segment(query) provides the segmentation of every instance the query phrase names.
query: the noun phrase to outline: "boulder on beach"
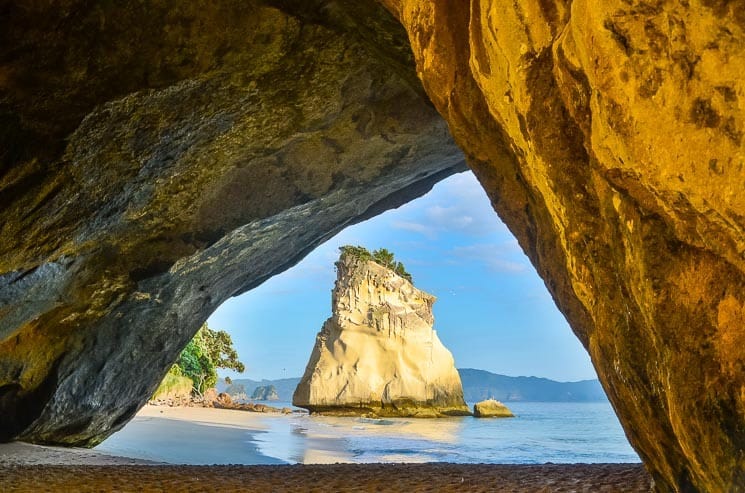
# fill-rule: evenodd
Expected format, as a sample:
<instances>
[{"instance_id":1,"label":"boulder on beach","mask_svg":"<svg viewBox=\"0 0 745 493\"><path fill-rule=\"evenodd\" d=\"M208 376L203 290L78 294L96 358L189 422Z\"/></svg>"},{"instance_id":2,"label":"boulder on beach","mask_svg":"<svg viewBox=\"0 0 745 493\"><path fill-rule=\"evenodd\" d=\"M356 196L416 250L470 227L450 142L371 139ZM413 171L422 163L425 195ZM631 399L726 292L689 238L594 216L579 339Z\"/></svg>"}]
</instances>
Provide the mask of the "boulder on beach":
<instances>
[{"instance_id":1,"label":"boulder on beach","mask_svg":"<svg viewBox=\"0 0 745 493\"><path fill-rule=\"evenodd\" d=\"M217 408L228 409L232 409L236 407L230 395L226 393L219 393L216 398L212 403L213 407Z\"/></svg>"},{"instance_id":2,"label":"boulder on beach","mask_svg":"<svg viewBox=\"0 0 745 493\"><path fill-rule=\"evenodd\" d=\"M213 407L213 403L218 399L218 391L214 388L209 388L204 391L201 401L204 407Z\"/></svg>"},{"instance_id":3,"label":"boulder on beach","mask_svg":"<svg viewBox=\"0 0 745 493\"><path fill-rule=\"evenodd\" d=\"M514 417L514 415L508 407L501 402L494 399L488 399L474 404L473 415L478 418L497 417Z\"/></svg>"}]
</instances>

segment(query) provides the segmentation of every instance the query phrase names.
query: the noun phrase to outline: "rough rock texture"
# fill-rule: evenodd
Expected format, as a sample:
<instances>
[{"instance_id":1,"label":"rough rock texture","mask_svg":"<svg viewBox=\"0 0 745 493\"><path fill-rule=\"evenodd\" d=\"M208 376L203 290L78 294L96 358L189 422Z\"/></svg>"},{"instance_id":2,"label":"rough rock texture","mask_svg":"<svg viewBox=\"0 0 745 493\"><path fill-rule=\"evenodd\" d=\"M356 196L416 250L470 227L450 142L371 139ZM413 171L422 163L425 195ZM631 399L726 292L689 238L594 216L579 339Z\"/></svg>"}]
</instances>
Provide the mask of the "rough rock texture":
<instances>
[{"instance_id":1,"label":"rough rock texture","mask_svg":"<svg viewBox=\"0 0 745 493\"><path fill-rule=\"evenodd\" d=\"M371 0L349 1L255 1L136 2L0 2L0 428L4 437L91 445L122 425L154 389L178 351L220 301L285 268L342 225L410 197L457 167L458 159L442 124L419 96L402 36ZM743 166L745 10L742 0L527 0L519 1L381 0L407 29L421 80L501 215L521 243L591 357L630 439L662 490L735 490L745 488L745 177Z\"/></svg>"},{"instance_id":2,"label":"rough rock texture","mask_svg":"<svg viewBox=\"0 0 745 493\"><path fill-rule=\"evenodd\" d=\"M408 30L421 79L504 221L515 234L590 355L628 436L662 491L745 491L745 180L743 137L745 130L745 3L741 1L608 0L449 1L383 0Z\"/></svg>"},{"instance_id":3,"label":"rough rock texture","mask_svg":"<svg viewBox=\"0 0 745 493\"><path fill-rule=\"evenodd\" d=\"M232 409L235 405L230 395L226 393L219 393L216 399L211 403L213 407L223 409Z\"/></svg>"},{"instance_id":4,"label":"rough rock texture","mask_svg":"<svg viewBox=\"0 0 745 493\"><path fill-rule=\"evenodd\" d=\"M64 0L56 3L0 1L0 440L15 438L32 441L93 446L125 424L151 395L181 349L218 304L296 263L303 255L343 227L424 193L433 183L464 167L462 156L419 85L403 28L381 7L374 3L285 1L99 2Z\"/></svg>"},{"instance_id":5,"label":"rough rock texture","mask_svg":"<svg viewBox=\"0 0 745 493\"><path fill-rule=\"evenodd\" d=\"M499 401L492 399L487 399L474 404L473 411L473 415L478 418L499 417L499 418L514 417L514 415L509 408Z\"/></svg>"},{"instance_id":6,"label":"rough rock texture","mask_svg":"<svg viewBox=\"0 0 745 493\"><path fill-rule=\"evenodd\" d=\"M359 259L354 254L344 253L336 263L337 277L332 294L332 315L324 324L318 335L306 369L293 396L293 405L307 409L312 413L337 414L370 414L380 416L413 416L422 417L470 414L464 400L461 382L452 355L442 344L433 328L432 306L436 298L414 287L410 282L374 261Z\"/></svg>"}]
</instances>

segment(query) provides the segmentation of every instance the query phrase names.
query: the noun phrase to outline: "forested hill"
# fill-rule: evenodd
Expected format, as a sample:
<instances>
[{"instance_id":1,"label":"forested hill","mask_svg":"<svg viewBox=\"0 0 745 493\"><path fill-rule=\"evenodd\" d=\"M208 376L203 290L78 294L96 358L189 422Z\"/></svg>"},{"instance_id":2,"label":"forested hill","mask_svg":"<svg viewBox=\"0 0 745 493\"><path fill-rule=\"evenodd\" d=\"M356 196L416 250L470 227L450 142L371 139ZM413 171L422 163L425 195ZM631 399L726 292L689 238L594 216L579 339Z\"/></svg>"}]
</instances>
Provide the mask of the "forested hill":
<instances>
[{"instance_id":1,"label":"forested hill","mask_svg":"<svg viewBox=\"0 0 745 493\"><path fill-rule=\"evenodd\" d=\"M503 402L528 401L545 402L579 402L602 401L608 400L598 380L587 380L575 382L559 382L545 378L531 377L512 377L475 369L459 369L463 386L465 401L474 402L492 397Z\"/></svg>"},{"instance_id":2,"label":"forested hill","mask_svg":"<svg viewBox=\"0 0 745 493\"><path fill-rule=\"evenodd\" d=\"M531 377L512 377L475 369L458 369L462 381L465 400L469 402L475 402L491 397L504 402L526 401L547 402L583 402L606 401L606 396L598 380L587 380L575 382L559 382L545 378ZM242 387L247 396L251 396L257 387L274 385L281 402L289 402L300 378L287 378L275 380L234 379L232 388L228 389L230 393L237 394ZM225 391L227 386L221 378L217 385L218 391Z\"/></svg>"}]
</instances>

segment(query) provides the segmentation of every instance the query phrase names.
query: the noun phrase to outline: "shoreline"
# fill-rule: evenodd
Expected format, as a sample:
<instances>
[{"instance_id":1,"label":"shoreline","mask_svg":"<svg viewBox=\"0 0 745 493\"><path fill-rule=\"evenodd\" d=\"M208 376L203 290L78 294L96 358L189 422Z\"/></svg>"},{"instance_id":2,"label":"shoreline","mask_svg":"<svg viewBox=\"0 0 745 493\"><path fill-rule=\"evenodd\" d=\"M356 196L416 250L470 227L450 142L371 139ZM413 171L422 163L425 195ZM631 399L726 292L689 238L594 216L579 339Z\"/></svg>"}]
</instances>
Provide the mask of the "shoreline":
<instances>
[{"instance_id":1,"label":"shoreline","mask_svg":"<svg viewBox=\"0 0 745 493\"><path fill-rule=\"evenodd\" d=\"M275 454L266 446L285 447L286 443L272 441L271 426L291 416L210 408L146 406L137 415L125 433L120 432L95 449L68 448L36 445L19 442L0 444L0 491L17 492L36 491L316 491L324 493L328 491L495 491L516 492L593 491L638 493L650 491L651 479L640 463L518 464L481 464L442 462L408 463L338 463L344 459L328 436L318 436L313 439L324 444L314 455L317 464L291 464L266 454ZM188 462L190 451L206 449L219 442L220 455L202 457L198 463ZM179 452L183 453L184 462L173 460ZM168 464L161 457L171 457ZM234 465L241 462L253 465Z\"/></svg>"},{"instance_id":2,"label":"shoreline","mask_svg":"<svg viewBox=\"0 0 745 493\"><path fill-rule=\"evenodd\" d=\"M168 407L145 405L127 426L96 447L95 451L110 455L132 457L153 462L176 465L252 464L260 465L283 464L287 462L262 453L259 449L259 436L268 432L267 418L281 419L284 415L277 413L259 413L241 410L198 407ZM199 454L194 454L193 450L200 450Z\"/></svg>"}]
</instances>

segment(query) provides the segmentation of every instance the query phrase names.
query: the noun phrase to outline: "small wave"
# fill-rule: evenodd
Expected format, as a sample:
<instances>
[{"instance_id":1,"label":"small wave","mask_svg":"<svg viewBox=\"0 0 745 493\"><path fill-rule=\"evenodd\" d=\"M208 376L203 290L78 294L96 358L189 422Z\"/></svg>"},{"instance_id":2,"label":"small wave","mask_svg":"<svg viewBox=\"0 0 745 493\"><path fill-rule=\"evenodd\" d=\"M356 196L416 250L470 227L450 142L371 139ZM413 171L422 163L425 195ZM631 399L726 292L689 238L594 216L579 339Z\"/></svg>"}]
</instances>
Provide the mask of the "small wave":
<instances>
[{"instance_id":1,"label":"small wave","mask_svg":"<svg viewBox=\"0 0 745 493\"><path fill-rule=\"evenodd\" d=\"M376 425L384 425L384 426L397 424L397 422L395 421L378 418L366 418L362 417L364 418L358 418L358 422L359 422Z\"/></svg>"}]
</instances>

